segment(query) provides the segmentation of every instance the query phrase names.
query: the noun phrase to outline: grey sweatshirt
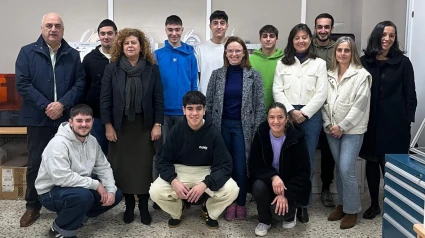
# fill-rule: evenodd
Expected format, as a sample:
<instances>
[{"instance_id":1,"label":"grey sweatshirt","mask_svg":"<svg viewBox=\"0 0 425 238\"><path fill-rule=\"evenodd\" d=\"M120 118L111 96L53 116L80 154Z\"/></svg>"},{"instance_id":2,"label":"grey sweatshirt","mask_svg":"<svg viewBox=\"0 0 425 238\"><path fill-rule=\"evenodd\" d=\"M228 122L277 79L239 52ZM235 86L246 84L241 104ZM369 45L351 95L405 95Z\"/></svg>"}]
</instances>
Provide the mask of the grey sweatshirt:
<instances>
[{"instance_id":1,"label":"grey sweatshirt","mask_svg":"<svg viewBox=\"0 0 425 238\"><path fill-rule=\"evenodd\" d=\"M91 135L87 136L84 142L80 142L77 138L67 122L63 122L59 127L58 131L54 137L47 145L42 154L42 160L36 181L35 182L35 187L39 195L49 192L54 186L67 187L80 187L94 190L98 189L99 181L91 178L92 173L96 174L107 192L115 193L117 189L115 183L111 167L100 147L96 139Z\"/></svg>"}]
</instances>

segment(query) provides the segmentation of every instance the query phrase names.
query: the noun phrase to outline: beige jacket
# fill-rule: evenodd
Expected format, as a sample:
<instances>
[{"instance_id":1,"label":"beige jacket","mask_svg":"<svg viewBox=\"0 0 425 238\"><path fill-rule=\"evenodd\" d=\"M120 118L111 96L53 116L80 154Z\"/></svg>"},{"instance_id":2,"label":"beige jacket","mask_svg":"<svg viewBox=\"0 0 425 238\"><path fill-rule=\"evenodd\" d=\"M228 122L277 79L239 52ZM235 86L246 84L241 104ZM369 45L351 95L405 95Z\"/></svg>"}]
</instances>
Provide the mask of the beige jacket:
<instances>
[{"instance_id":1,"label":"beige jacket","mask_svg":"<svg viewBox=\"0 0 425 238\"><path fill-rule=\"evenodd\" d=\"M338 125L344 132L344 134L362 134L366 132L369 117L370 103L370 98L372 78L368 71L361 67L359 69L351 64L338 83L338 70L334 71L328 71L328 94L327 99L322 108L323 125L325 129L325 133L329 131L325 128L329 125Z\"/></svg>"},{"instance_id":2,"label":"beige jacket","mask_svg":"<svg viewBox=\"0 0 425 238\"><path fill-rule=\"evenodd\" d=\"M320 58L312 59L308 59L301 64L299 60L295 57L295 63L289 66L284 64L279 60L277 64L273 84L273 93L274 101L277 102L283 103L287 110L290 111L294 109L293 105L305 105L300 110L310 118L318 111L320 110L327 97L327 75L326 62Z\"/></svg>"}]
</instances>

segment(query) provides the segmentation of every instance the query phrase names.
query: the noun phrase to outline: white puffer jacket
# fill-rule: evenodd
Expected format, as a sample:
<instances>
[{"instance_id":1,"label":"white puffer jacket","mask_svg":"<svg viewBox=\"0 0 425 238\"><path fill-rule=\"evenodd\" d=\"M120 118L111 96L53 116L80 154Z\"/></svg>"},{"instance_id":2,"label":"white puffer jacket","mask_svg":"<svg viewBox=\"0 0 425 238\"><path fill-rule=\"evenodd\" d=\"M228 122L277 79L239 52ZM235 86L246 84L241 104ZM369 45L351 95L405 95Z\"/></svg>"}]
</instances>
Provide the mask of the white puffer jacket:
<instances>
[{"instance_id":1,"label":"white puffer jacket","mask_svg":"<svg viewBox=\"0 0 425 238\"><path fill-rule=\"evenodd\" d=\"M369 117L370 105L370 92L372 80L371 76L368 71L361 67L356 67L351 64L338 83L338 69L335 71L328 71L328 94L327 99L322 108L323 125L327 133L329 131L325 128L329 125L337 125L344 130L344 134L362 134L366 132Z\"/></svg>"}]
</instances>

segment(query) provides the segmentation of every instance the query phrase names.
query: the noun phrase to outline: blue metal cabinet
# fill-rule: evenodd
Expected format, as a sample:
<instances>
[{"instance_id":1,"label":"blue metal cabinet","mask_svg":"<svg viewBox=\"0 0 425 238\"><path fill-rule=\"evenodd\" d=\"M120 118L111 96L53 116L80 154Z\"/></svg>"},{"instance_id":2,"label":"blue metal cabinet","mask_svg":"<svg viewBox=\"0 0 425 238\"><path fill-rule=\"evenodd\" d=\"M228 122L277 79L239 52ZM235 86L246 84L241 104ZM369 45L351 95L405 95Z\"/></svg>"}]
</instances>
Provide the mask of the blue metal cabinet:
<instances>
[{"instance_id":1,"label":"blue metal cabinet","mask_svg":"<svg viewBox=\"0 0 425 238\"><path fill-rule=\"evenodd\" d=\"M386 238L397 238L404 237L415 238L416 234L413 229L413 225L419 223L423 223L424 219L425 182L425 165L424 165L413 160L406 154L401 154L395 155L391 154L386 156L385 170L384 203L384 209L382 229L382 235Z\"/></svg>"}]
</instances>

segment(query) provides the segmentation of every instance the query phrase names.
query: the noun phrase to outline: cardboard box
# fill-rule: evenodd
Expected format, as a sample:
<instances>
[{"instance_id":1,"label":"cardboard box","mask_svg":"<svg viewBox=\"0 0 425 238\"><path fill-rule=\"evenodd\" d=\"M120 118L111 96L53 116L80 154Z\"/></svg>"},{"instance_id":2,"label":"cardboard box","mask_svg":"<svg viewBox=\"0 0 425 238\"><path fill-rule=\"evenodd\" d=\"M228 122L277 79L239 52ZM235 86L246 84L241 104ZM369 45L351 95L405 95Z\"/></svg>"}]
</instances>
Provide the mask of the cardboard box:
<instances>
[{"instance_id":1,"label":"cardboard box","mask_svg":"<svg viewBox=\"0 0 425 238\"><path fill-rule=\"evenodd\" d=\"M0 200L16 200L25 198L26 188L26 173L27 167L14 167L0 166Z\"/></svg>"}]
</instances>

